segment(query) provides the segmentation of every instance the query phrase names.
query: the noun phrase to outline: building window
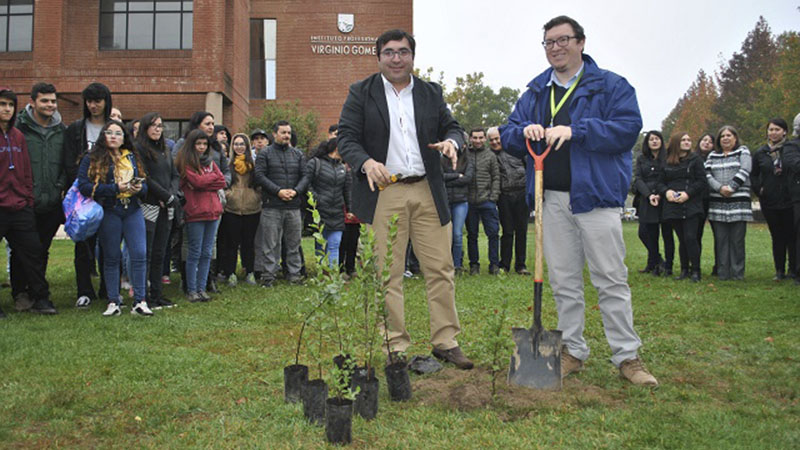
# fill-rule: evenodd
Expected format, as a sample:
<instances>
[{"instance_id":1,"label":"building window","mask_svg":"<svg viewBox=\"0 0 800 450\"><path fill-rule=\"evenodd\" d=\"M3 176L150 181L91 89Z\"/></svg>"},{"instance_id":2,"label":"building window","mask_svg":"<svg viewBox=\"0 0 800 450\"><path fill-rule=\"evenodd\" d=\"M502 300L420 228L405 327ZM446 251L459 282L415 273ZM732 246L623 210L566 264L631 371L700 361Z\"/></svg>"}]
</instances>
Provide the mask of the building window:
<instances>
[{"instance_id":1,"label":"building window","mask_svg":"<svg viewBox=\"0 0 800 450\"><path fill-rule=\"evenodd\" d=\"M188 131L190 123L188 120L165 120L161 119L164 127L163 134L165 139L171 139L176 142Z\"/></svg>"},{"instance_id":2,"label":"building window","mask_svg":"<svg viewBox=\"0 0 800 450\"><path fill-rule=\"evenodd\" d=\"M33 0L0 0L0 52L8 52L31 51L32 47L33 23Z\"/></svg>"},{"instance_id":3,"label":"building window","mask_svg":"<svg viewBox=\"0 0 800 450\"><path fill-rule=\"evenodd\" d=\"M193 1L113 0L101 0L99 46L101 50L172 49L192 49L193 13Z\"/></svg>"},{"instance_id":4,"label":"building window","mask_svg":"<svg viewBox=\"0 0 800 450\"><path fill-rule=\"evenodd\" d=\"M276 19L251 19L250 24L250 97L254 99L263 99L274 100L276 96Z\"/></svg>"}]
</instances>

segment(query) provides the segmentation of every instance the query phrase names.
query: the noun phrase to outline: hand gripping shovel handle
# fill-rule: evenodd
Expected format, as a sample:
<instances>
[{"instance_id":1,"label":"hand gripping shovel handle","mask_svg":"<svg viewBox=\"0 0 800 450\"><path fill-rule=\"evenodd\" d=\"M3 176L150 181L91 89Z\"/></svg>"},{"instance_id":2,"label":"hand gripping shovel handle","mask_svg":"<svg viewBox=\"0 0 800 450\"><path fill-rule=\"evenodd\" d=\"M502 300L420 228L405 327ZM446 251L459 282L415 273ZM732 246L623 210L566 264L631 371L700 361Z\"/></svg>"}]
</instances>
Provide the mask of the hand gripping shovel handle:
<instances>
[{"instance_id":1,"label":"hand gripping shovel handle","mask_svg":"<svg viewBox=\"0 0 800 450\"><path fill-rule=\"evenodd\" d=\"M543 215L542 211L543 189L543 176L544 160L552 149L550 145L541 154L537 154L533 149L529 140L525 139L528 152L534 161L535 177L535 245L534 292L534 313L532 330L534 335L538 335L542 332L541 315L541 310L543 283Z\"/></svg>"}]
</instances>

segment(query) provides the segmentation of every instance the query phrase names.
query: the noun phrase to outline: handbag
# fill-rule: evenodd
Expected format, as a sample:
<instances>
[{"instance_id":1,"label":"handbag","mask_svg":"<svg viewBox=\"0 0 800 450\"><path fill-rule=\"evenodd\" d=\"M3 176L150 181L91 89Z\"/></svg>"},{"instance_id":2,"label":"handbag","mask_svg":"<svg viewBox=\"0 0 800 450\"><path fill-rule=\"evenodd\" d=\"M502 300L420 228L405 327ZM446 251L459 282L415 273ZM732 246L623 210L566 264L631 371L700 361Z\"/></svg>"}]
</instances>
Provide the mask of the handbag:
<instances>
[{"instance_id":1,"label":"handbag","mask_svg":"<svg viewBox=\"0 0 800 450\"><path fill-rule=\"evenodd\" d=\"M73 241L78 242L83 241L92 236L97 232L102 222L104 215L103 207L93 200L82 195L78 188L77 178L66 194L62 204L63 209L66 220L64 226L65 231Z\"/></svg>"}]
</instances>

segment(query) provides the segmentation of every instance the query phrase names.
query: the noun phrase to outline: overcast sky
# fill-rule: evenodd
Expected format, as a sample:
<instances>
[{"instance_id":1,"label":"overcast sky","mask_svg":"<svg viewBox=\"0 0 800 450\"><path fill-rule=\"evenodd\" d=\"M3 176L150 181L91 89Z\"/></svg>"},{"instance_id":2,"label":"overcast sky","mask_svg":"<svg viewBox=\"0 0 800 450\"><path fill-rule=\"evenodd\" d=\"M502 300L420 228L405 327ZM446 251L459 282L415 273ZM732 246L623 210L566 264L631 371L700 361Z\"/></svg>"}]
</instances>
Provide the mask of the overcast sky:
<instances>
[{"instance_id":1,"label":"overcast sky","mask_svg":"<svg viewBox=\"0 0 800 450\"><path fill-rule=\"evenodd\" d=\"M764 16L775 35L787 30L800 30L800 0L677 0L665 1L643 0L544 2L537 0L414 0L414 33L417 43L415 66L423 70L433 66L437 73L444 70L445 82L452 89L456 76L483 71L485 82L496 90L503 86L523 90L531 79L548 67L541 41L543 24L552 17L563 14L573 17L583 26L587 37L585 51L595 59L600 67L614 71L625 77L636 89L645 129L660 129L661 122L692 83L701 68L711 75L739 49L748 32L753 29L760 15Z\"/></svg>"}]
</instances>

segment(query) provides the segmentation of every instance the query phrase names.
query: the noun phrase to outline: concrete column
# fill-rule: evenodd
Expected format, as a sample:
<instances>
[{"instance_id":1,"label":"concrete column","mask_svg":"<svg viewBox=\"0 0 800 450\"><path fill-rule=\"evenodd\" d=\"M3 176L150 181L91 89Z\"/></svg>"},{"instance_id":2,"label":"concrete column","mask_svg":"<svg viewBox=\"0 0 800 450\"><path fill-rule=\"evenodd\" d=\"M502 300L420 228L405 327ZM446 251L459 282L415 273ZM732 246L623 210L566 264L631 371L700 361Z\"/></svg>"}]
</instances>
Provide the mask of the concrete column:
<instances>
[{"instance_id":1,"label":"concrete column","mask_svg":"<svg viewBox=\"0 0 800 450\"><path fill-rule=\"evenodd\" d=\"M223 124L223 97L222 93L216 92L208 92L206 95L205 110L209 112L214 116L215 120L215 124Z\"/></svg>"}]
</instances>

